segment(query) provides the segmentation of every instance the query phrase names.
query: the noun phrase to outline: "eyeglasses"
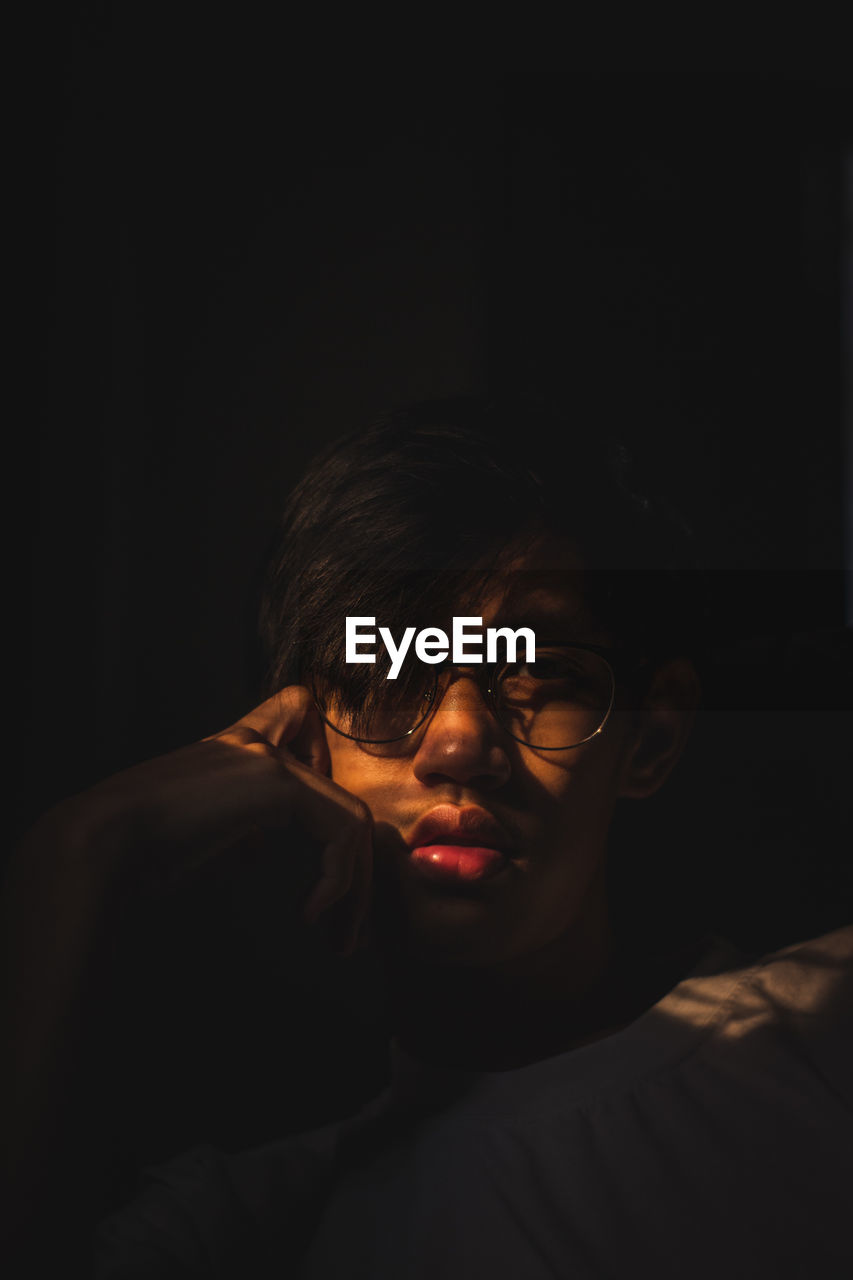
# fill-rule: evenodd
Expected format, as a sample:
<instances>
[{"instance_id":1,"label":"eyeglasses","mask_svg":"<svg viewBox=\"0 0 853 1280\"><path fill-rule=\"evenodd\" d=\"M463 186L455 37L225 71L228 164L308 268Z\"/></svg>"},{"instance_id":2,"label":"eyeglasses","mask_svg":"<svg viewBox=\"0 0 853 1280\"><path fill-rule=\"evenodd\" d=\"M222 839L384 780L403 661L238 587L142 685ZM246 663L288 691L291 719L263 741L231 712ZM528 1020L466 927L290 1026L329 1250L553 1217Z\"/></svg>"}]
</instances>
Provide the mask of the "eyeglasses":
<instances>
[{"instance_id":1,"label":"eyeglasses","mask_svg":"<svg viewBox=\"0 0 853 1280\"><path fill-rule=\"evenodd\" d=\"M465 670L479 685L482 696L498 724L512 739L537 750L558 751L575 748L601 734L613 709L616 693L616 671L643 665L633 654L589 644L569 642L537 645L535 661L469 667L447 662L431 668L420 663L397 682L385 681L370 691L357 712L345 710L332 692L324 695L316 682L312 690L320 716L329 727L345 738L368 745L398 750L423 728L440 702L448 673L454 669Z\"/></svg>"}]
</instances>

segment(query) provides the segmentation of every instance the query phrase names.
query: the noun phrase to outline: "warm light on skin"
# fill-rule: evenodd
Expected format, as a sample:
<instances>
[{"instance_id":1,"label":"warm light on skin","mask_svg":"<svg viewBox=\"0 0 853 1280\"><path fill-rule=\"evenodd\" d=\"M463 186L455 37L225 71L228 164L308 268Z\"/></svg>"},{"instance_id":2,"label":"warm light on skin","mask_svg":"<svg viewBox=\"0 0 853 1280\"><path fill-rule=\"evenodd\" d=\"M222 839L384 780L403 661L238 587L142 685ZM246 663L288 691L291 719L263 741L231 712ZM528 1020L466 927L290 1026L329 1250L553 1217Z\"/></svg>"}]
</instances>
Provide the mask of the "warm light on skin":
<instances>
[{"instance_id":1,"label":"warm light on skin","mask_svg":"<svg viewBox=\"0 0 853 1280\"><path fill-rule=\"evenodd\" d=\"M586 940L581 950L597 949L607 932L604 869L608 831L617 799L624 795L641 796L657 789L677 759L689 728L688 719L664 701L653 720L616 707L599 736L566 752L539 752L513 740L498 726L475 681L476 668L455 670L434 713L405 750L393 755L381 754L326 729L333 779L368 805L376 824L377 876L389 891L388 908L399 925L407 953L442 963L515 968L570 934ZM438 892L411 872L405 840L417 821L438 804L485 807L510 834L516 855L511 871L472 895ZM579 579L565 572L572 553L565 543L548 542L508 566L508 582L517 569L529 585L531 574L560 574L559 587L540 579L512 604L520 617L552 618L558 632L572 619L571 639L606 645L613 640L590 616L581 597ZM502 599L494 596L476 606L486 625L493 625Z\"/></svg>"}]
</instances>

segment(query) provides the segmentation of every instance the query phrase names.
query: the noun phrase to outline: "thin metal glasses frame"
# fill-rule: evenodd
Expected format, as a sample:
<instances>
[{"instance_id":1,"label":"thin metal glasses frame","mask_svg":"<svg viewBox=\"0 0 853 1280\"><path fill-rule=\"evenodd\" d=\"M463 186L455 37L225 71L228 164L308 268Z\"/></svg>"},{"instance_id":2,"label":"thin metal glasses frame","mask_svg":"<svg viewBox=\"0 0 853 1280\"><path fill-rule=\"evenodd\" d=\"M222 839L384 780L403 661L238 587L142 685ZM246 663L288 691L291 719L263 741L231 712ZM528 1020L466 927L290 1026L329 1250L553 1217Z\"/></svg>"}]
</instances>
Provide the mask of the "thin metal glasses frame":
<instances>
[{"instance_id":1,"label":"thin metal glasses frame","mask_svg":"<svg viewBox=\"0 0 853 1280\"><path fill-rule=\"evenodd\" d=\"M432 688L426 696L429 706L415 725L404 733L387 739L371 739L347 733L329 720L322 709L312 679L311 691L318 713L325 724L341 737L370 746L382 746L404 741L419 731L438 706L437 692L441 675L450 670L464 670L473 672L470 678L475 680L497 724L513 740L536 751L563 751L576 749L601 734L607 724L615 703L617 680L617 670L629 665L638 670L645 662L629 651L574 641L549 641L550 646L580 650L596 654L604 660L611 673L611 691L609 703L602 722L594 732L578 742L565 746L555 747L534 745L512 733L502 721L497 709L495 687L509 664L485 664L481 670L446 661L435 667Z\"/></svg>"}]
</instances>

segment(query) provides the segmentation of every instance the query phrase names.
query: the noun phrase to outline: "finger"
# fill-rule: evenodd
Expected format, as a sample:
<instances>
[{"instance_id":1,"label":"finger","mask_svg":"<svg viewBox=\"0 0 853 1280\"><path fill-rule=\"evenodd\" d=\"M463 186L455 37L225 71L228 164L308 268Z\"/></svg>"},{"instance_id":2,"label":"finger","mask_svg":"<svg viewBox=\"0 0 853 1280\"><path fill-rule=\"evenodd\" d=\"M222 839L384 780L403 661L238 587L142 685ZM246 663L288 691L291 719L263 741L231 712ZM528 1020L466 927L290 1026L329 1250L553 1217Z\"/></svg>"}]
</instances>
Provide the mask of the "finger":
<instances>
[{"instance_id":1,"label":"finger","mask_svg":"<svg viewBox=\"0 0 853 1280\"><path fill-rule=\"evenodd\" d=\"M293 735L286 736L285 741L288 749L296 759L314 771L326 777L331 777L331 761L324 724L312 698L299 727Z\"/></svg>"},{"instance_id":2,"label":"finger","mask_svg":"<svg viewBox=\"0 0 853 1280\"><path fill-rule=\"evenodd\" d=\"M264 736L269 741L279 746L288 727L293 726L292 732L297 732L302 720L313 702L310 692L304 685L290 685L279 690L268 699L251 710L237 721L235 726L248 726Z\"/></svg>"},{"instance_id":3,"label":"finger","mask_svg":"<svg viewBox=\"0 0 853 1280\"><path fill-rule=\"evenodd\" d=\"M303 912L306 923L313 924L321 914L343 898L347 894L352 882L354 864L358 850L354 846L352 831L341 831L333 840L325 845L322 856L322 875L307 899Z\"/></svg>"},{"instance_id":4,"label":"finger","mask_svg":"<svg viewBox=\"0 0 853 1280\"><path fill-rule=\"evenodd\" d=\"M251 728L276 747L286 746L296 758L317 772L328 776L330 772L330 761L324 726L310 692L305 686L293 685L284 688L242 718L236 725Z\"/></svg>"},{"instance_id":5,"label":"finger","mask_svg":"<svg viewBox=\"0 0 853 1280\"><path fill-rule=\"evenodd\" d=\"M366 838L351 847L353 854L349 887L339 898L329 892L328 897L308 904L306 910L311 924L315 923L319 915L323 915L331 925L330 941L335 951L342 956L351 955L356 949L362 932L366 927L366 918L370 902L372 875L372 841ZM318 899L323 892L322 886L317 885Z\"/></svg>"},{"instance_id":6,"label":"finger","mask_svg":"<svg viewBox=\"0 0 853 1280\"><path fill-rule=\"evenodd\" d=\"M370 903L373 866L372 841L369 841L354 862L350 892L348 896L349 924L344 938L343 953L350 954L355 951L366 920Z\"/></svg>"}]
</instances>

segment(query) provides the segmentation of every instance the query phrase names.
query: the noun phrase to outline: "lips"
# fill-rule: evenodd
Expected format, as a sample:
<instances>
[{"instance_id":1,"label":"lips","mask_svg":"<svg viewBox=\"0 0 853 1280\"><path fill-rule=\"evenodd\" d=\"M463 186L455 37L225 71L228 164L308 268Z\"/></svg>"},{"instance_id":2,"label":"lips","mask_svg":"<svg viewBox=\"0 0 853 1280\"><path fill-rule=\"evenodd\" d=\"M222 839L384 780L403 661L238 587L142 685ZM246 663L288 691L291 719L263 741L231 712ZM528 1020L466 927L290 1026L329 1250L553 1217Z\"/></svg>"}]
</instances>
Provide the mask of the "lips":
<instances>
[{"instance_id":1,"label":"lips","mask_svg":"<svg viewBox=\"0 0 853 1280\"><path fill-rule=\"evenodd\" d=\"M511 845L509 837L499 822L487 811L475 806L461 808L453 805L440 805L427 813L416 825L409 840L412 863L431 879L469 883L490 878L508 866Z\"/></svg>"}]
</instances>

